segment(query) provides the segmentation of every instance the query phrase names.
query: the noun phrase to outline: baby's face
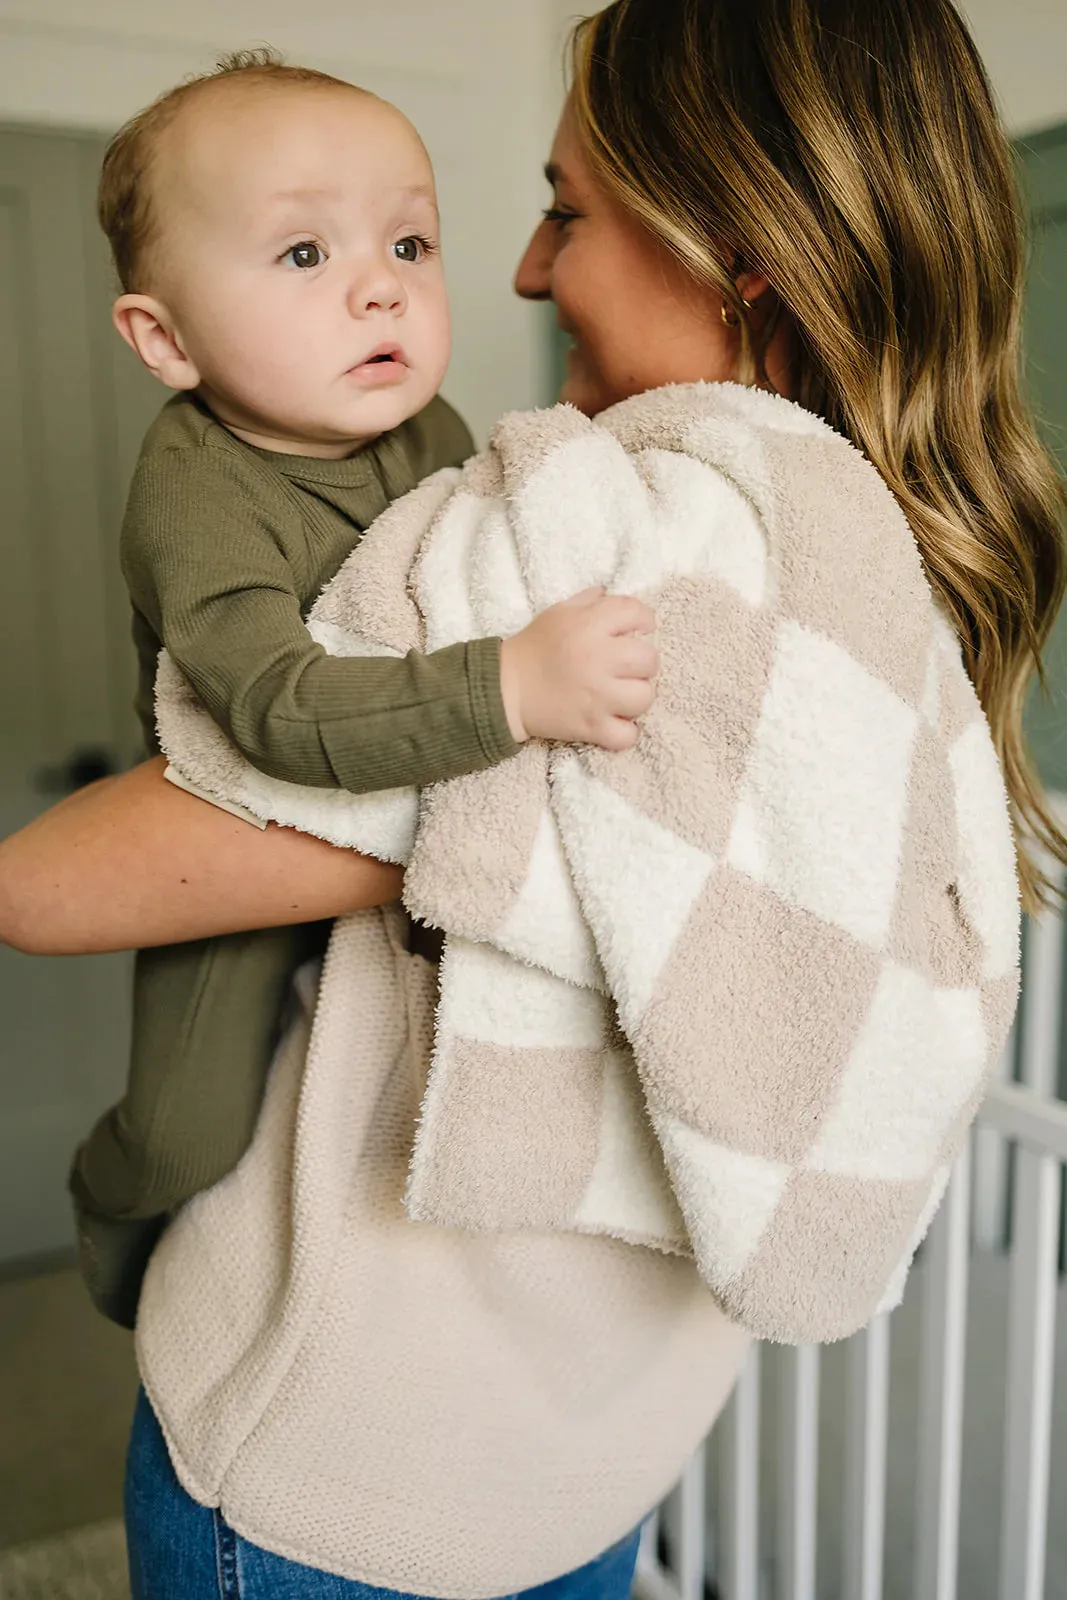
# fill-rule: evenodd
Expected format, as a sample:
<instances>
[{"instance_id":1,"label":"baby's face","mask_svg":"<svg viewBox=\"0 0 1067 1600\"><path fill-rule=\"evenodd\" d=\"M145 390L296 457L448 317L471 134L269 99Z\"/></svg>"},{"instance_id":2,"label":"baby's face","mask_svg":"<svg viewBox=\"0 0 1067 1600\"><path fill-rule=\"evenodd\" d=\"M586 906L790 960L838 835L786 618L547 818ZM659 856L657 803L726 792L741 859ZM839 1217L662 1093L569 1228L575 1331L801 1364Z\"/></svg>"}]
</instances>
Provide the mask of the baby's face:
<instances>
[{"instance_id":1,"label":"baby's face","mask_svg":"<svg viewBox=\"0 0 1067 1600\"><path fill-rule=\"evenodd\" d=\"M238 94L220 87L181 113L163 137L154 174L161 233L153 252L159 294L173 315L178 341L200 375L199 391L218 417L256 444L297 453L342 456L418 412L439 389L450 355L450 329L433 174L427 155L411 124L392 106L352 90L246 87Z\"/></svg>"}]
</instances>

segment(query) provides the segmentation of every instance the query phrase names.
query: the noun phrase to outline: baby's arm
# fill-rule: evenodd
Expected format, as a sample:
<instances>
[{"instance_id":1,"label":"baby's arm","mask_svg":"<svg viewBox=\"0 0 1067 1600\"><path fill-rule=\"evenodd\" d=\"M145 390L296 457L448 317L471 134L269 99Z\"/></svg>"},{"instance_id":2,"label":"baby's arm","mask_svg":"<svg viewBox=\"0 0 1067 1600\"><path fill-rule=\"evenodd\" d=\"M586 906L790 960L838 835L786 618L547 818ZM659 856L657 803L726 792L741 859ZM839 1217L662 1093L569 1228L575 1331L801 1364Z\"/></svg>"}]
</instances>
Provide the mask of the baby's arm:
<instances>
[{"instance_id":1,"label":"baby's arm","mask_svg":"<svg viewBox=\"0 0 1067 1600\"><path fill-rule=\"evenodd\" d=\"M157 452L141 462L133 484L123 535L123 567L135 609L168 650L215 720L250 763L271 776L299 784L361 792L429 782L484 768L515 751L501 699L499 640L479 640L426 655L410 654L403 658L341 658L327 655L303 626L300 593L315 592L317 574L294 572L292 561L301 539L286 535L284 502L272 504L254 462L221 448L202 447ZM293 528L301 527L299 508L292 508Z\"/></svg>"},{"instance_id":2,"label":"baby's arm","mask_svg":"<svg viewBox=\"0 0 1067 1600\"><path fill-rule=\"evenodd\" d=\"M297 583L281 532L271 522L253 465L223 449L161 451L140 464L124 529L123 562L135 607L167 648L216 721L251 764L276 779L357 793L434 782L483 769L510 756L527 736L593 742L610 749L626 748L637 737L631 719L648 708L656 662L651 644L628 635L653 627L651 615L641 603L592 592L551 608L502 647L498 638L476 639L425 655L413 652L401 659L330 657L308 634L302 618Z\"/></svg>"}]
</instances>

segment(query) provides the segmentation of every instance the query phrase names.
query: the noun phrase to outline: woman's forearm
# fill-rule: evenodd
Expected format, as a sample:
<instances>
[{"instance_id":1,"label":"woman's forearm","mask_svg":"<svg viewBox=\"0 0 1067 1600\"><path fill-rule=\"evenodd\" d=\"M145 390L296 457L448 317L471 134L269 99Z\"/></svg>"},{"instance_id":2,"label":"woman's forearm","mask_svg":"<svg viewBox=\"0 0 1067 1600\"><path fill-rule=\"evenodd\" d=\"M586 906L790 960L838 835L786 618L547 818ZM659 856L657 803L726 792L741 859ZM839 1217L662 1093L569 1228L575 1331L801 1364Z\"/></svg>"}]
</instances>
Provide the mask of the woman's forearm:
<instances>
[{"instance_id":1,"label":"woman's forearm","mask_svg":"<svg viewBox=\"0 0 1067 1600\"><path fill-rule=\"evenodd\" d=\"M0 844L0 941L33 954L84 954L163 944L237 931L328 918L398 898L402 887L401 870L286 828L258 829L166 782L161 757L119 777L106 779L67 798Z\"/></svg>"}]
</instances>

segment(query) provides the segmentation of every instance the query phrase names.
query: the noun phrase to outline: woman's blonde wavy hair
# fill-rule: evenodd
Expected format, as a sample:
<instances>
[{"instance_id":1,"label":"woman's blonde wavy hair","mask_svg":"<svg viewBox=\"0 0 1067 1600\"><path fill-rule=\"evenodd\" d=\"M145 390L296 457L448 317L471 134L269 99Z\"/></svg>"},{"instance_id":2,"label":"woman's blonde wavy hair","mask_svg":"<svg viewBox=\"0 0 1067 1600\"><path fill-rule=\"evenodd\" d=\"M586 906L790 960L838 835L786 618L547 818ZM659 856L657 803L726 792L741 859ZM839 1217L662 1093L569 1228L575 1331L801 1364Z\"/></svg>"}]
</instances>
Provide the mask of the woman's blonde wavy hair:
<instances>
[{"instance_id":1,"label":"woman's blonde wavy hair","mask_svg":"<svg viewBox=\"0 0 1067 1600\"><path fill-rule=\"evenodd\" d=\"M1052 815L1024 741L1021 711L1064 588L1063 487L1022 398L1020 325L1026 259L1014 164L975 45L950 0L617 0L574 31L572 101L583 142L600 181L740 319L742 382L764 379L763 354L733 279L745 266L764 272L796 327L796 396L861 448L894 492L918 541L929 579L956 623L967 666L991 728L1012 803L1024 906L1035 910L1047 887L1032 850L1034 841L1067 862L1067 841Z\"/></svg>"}]
</instances>

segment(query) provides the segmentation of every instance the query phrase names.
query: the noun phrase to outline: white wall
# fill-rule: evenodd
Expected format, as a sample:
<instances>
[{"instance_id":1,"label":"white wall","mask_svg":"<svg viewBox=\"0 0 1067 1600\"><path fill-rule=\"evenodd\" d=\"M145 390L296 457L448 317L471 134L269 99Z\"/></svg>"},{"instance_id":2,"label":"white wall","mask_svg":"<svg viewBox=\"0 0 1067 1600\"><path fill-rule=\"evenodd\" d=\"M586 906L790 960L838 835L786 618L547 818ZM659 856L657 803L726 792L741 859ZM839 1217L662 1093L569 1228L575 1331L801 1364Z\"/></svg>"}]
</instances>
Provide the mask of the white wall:
<instances>
[{"instance_id":1,"label":"white wall","mask_svg":"<svg viewBox=\"0 0 1067 1600\"><path fill-rule=\"evenodd\" d=\"M547 10L548 0L291 0L130 0L0 0L0 121L108 132L165 88L211 65L219 51L268 42L296 60L360 82L402 105L422 132L438 170L445 227L444 242L455 316L455 356L445 390L481 434L501 411L542 399L543 346L541 317L513 297L509 280L542 199L541 169L548 125Z\"/></svg>"}]
</instances>

